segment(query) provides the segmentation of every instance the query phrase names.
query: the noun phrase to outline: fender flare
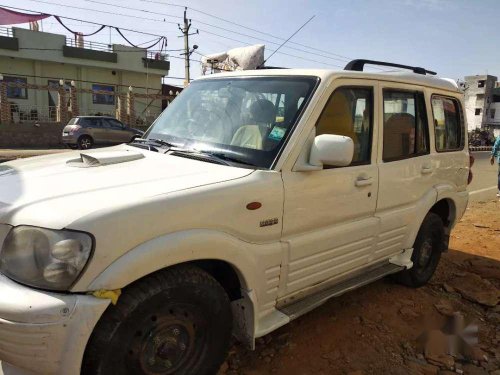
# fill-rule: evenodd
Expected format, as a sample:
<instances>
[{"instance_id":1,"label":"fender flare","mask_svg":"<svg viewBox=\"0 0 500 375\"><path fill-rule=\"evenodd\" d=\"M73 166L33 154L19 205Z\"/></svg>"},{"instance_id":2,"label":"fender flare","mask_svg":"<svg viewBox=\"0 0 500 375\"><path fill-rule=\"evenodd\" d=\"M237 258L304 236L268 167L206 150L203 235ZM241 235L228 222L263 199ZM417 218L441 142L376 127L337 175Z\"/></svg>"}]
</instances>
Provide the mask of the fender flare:
<instances>
[{"instance_id":1,"label":"fender flare","mask_svg":"<svg viewBox=\"0 0 500 375\"><path fill-rule=\"evenodd\" d=\"M242 288L247 288L254 283L251 276L257 266L255 256L251 256L250 248L257 245L247 243L225 233L203 229L194 229L166 234L147 241L132 249L113 262L90 283L87 290L97 290L101 289L110 290L120 289L139 279L157 271L179 264L199 260L215 259L225 261L233 267L239 277Z\"/></svg>"}]
</instances>

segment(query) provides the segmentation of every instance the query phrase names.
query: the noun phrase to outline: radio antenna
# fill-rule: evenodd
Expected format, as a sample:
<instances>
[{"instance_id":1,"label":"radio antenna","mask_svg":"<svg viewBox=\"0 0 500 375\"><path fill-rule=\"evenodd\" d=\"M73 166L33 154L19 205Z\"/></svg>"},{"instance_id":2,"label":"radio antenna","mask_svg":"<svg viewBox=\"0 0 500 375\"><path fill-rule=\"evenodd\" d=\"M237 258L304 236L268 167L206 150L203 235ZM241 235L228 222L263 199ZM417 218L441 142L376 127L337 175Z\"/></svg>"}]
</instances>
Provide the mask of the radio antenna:
<instances>
[{"instance_id":1,"label":"radio antenna","mask_svg":"<svg viewBox=\"0 0 500 375\"><path fill-rule=\"evenodd\" d=\"M293 37L310 22L315 16L314 14L310 19L309 19L298 29L287 39L266 59L264 61L258 68L261 68L276 52L280 49Z\"/></svg>"}]
</instances>

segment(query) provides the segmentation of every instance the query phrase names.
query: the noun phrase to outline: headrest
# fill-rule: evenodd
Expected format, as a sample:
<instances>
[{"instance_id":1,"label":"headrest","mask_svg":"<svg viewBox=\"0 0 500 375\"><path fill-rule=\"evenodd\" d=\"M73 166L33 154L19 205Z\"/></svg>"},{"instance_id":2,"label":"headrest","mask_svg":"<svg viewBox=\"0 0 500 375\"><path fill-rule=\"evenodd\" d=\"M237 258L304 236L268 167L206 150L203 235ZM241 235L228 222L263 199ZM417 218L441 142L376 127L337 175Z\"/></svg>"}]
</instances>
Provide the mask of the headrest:
<instances>
[{"instance_id":1,"label":"headrest","mask_svg":"<svg viewBox=\"0 0 500 375\"><path fill-rule=\"evenodd\" d=\"M253 103L250 107L250 112L252 119L258 123L262 123L271 124L276 121L276 111L275 107L271 101L264 99L259 99Z\"/></svg>"}]
</instances>

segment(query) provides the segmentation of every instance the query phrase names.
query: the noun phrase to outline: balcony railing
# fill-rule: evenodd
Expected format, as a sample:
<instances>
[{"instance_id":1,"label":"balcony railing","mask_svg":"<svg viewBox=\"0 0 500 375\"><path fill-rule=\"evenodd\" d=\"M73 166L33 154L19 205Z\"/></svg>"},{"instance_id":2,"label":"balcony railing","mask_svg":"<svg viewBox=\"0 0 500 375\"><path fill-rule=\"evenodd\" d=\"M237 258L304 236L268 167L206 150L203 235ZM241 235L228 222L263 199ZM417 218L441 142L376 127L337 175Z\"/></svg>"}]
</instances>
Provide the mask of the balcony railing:
<instances>
[{"instance_id":1,"label":"balcony railing","mask_svg":"<svg viewBox=\"0 0 500 375\"><path fill-rule=\"evenodd\" d=\"M70 47L80 48L93 50L105 52L113 52L112 46L108 44L104 43L97 42L84 40L76 40L72 38L68 37L66 39L66 45Z\"/></svg>"},{"instance_id":2,"label":"balcony railing","mask_svg":"<svg viewBox=\"0 0 500 375\"><path fill-rule=\"evenodd\" d=\"M169 59L169 55L158 52L154 52L148 51L146 57L149 59L153 60L168 61Z\"/></svg>"},{"instance_id":3,"label":"balcony railing","mask_svg":"<svg viewBox=\"0 0 500 375\"><path fill-rule=\"evenodd\" d=\"M9 37L13 37L13 33L11 28L5 27L1 26L3 27L0 27L0 36Z\"/></svg>"}]
</instances>

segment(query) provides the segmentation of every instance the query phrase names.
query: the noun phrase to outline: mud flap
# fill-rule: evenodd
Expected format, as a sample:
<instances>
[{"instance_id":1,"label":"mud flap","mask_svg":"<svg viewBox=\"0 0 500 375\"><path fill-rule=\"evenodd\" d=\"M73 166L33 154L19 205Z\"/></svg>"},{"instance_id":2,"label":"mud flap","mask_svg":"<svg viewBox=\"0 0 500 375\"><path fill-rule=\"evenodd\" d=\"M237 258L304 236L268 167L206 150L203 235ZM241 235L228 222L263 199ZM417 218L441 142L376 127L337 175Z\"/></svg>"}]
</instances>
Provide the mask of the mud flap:
<instances>
[{"instance_id":1,"label":"mud flap","mask_svg":"<svg viewBox=\"0 0 500 375\"><path fill-rule=\"evenodd\" d=\"M254 324L254 319L255 315L252 301L250 297L249 292L245 290L241 290L242 298L231 302L231 306L233 315L233 335L237 340L243 344L249 349L253 350L255 349Z\"/></svg>"},{"instance_id":2,"label":"mud flap","mask_svg":"<svg viewBox=\"0 0 500 375\"><path fill-rule=\"evenodd\" d=\"M407 269L409 269L413 267L413 263L411 259L413 251L413 248L408 248L410 249L405 249L399 254L389 259L389 263L404 267Z\"/></svg>"}]
</instances>

